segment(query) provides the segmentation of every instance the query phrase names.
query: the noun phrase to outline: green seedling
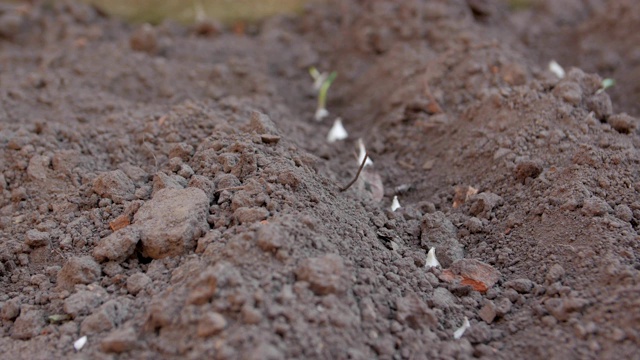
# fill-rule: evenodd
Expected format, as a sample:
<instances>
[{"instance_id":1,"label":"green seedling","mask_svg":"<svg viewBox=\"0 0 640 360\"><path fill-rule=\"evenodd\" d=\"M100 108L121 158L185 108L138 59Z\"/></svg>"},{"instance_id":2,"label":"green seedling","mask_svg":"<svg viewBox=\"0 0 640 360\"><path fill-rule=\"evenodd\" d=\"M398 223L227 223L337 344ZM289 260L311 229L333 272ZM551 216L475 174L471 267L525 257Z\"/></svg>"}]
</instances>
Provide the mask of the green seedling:
<instances>
[{"instance_id":1,"label":"green seedling","mask_svg":"<svg viewBox=\"0 0 640 360\"><path fill-rule=\"evenodd\" d=\"M325 73L320 73L315 67L311 67L309 71L311 76L314 80L314 89L319 90L318 99L318 103L316 111L315 116L314 116L317 121L321 120L329 114L326 108L326 99L328 91L331 85L337 76L337 72L332 72L328 75Z\"/></svg>"},{"instance_id":2,"label":"green seedling","mask_svg":"<svg viewBox=\"0 0 640 360\"><path fill-rule=\"evenodd\" d=\"M601 88L595 93L598 94L615 85L615 80L611 78L604 78L601 83Z\"/></svg>"}]
</instances>

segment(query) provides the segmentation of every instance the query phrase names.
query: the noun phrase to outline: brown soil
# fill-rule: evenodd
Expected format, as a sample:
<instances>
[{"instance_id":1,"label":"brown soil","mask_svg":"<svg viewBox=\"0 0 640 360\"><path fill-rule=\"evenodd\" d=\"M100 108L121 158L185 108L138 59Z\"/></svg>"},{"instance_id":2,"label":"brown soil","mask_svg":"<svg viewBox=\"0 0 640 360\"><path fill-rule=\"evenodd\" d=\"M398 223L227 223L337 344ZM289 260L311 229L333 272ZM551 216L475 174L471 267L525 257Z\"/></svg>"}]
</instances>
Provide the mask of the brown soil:
<instances>
[{"instance_id":1,"label":"brown soil","mask_svg":"<svg viewBox=\"0 0 640 360\"><path fill-rule=\"evenodd\" d=\"M309 8L300 18L273 18L242 35L204 24L188 29L168 23L156 27L128 25L79 4L0 6L0 352L3 358L43 359L72 357L92 359L223 358L264 359L299 358L382 359L459 358L606 359L639 358L640 325L640 171L640 137L636 129L640 89L640 2L629 0L607 1L545 0L526 10L511 10L501 1L353 1ZM329 118L315 122L316 97L307 70L311 66L340 73L328 96ZM373 162L350 190L339 190L357 174L356 139L363 138ZM342 117L350 138L330 145L325 137L336 115ZM561 80L546 68L552 58L564 66L568 74ZM425 267L427 251L434 246L442 267ZM603 76L617 79L616 87L599 92ZM459 340L453 337L466 316L471 325ZM384 198L376 202L376 177L383 181ZM73 343L87 335L86 347L76 352ZM394 212L389 209L394 194L403 206Z\"/></svg>"}]
</instances>

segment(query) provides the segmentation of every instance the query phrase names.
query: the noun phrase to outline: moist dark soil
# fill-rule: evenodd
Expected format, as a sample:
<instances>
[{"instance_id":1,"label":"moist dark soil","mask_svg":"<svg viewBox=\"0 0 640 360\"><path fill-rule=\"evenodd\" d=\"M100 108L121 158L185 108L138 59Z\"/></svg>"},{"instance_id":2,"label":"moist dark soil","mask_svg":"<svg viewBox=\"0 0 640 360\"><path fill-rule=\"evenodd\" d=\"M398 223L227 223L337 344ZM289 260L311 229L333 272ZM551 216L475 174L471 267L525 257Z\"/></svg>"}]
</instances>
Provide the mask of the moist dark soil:
<instances>
[{"instance_id":1,"label":"moist dark soil","mask_svg":"<svg viewBox=\"0 0 640 360\"><path fill-rule=\"evenodd\" d=\"M372 359L516 359L638 359L640 338L640 138L638 126L640 83L640 1L544 0L516 10L499 1L351 1L312 6L297 18L276 17L236 33L212 23L187 27L167 22L157 26L127 24L86 6L72 3L0 5L0 354L7 359L85 358L90 359L274 359L293 358ZM317 97L308 68L339 73L329 92L326 119L314 121ZM357 139L362 139L371 159L352 188L340 191L359 171ZM330 144L326 136L336 117L341 117L350 137ZM562 79L547 68L556 59L567 71ZM433 247L441 266L429 266L426 253ZM615 78L616 86L601 90L604 77ZM86 336L87 343L77 351L73 343ZM394 195L402 207L390 210ZM470 326L460 334L465 318Z\"/></svg>"}]
</instances>

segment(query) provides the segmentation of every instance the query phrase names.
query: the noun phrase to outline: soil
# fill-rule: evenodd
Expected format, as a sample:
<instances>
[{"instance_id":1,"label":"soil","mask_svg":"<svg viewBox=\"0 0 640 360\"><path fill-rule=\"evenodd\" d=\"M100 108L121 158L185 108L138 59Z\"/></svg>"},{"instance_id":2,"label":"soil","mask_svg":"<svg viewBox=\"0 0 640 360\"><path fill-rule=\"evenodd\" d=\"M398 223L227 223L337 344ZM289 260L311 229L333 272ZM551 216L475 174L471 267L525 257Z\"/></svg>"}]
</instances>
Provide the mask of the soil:
<instances>
[{"instance_id":1,"label":"soil","mask_svg":"<svg viewBox=\"0 0 640 360\"><path fill-rule=\"evenodd\" d=\"M275 17L239 33L206 23L185 27L167 22L155 27L127 24L84 5L64 3L0 6L0 349L3 357L15 359L85 358L89 359L226 358L447 359L458 358L605 359L638 358L640 311L640 137L638 129L640 82L640 3L633 1L539 0L526 9L513 9L500 1L353 1L311 6L299 18ZM328 95L328 118L315 121L316 97L308 67L339 73ZM357 141L361 137L374 164L366 166L354 186L340 191L358 172ZM338 115L350 135L346 140L328 144L326 135ZM567 70L564 79L547 70L549 61L556 60ZM427 252L433 247L441 266L427 266ZM600 90L603 77L614 77L614 88ZM88 342L77 351L73 344L85 335ZM401 207L392 212L389 205L396 195ZM470 326L459 336L466 317Z\"/></svg>"}]
</instances>

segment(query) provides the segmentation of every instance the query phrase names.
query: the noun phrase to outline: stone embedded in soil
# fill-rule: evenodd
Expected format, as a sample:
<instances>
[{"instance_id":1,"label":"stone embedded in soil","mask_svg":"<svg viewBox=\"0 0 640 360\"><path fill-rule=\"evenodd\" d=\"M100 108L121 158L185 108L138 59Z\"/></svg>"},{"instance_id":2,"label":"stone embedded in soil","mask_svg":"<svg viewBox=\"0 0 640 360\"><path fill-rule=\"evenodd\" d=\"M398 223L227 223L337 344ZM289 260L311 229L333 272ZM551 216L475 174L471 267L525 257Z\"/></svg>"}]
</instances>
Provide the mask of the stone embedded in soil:
<instances>
[{"instance_id":1,"label":"stone embedded in soil","mask_svg":"<svg viewBox=\"0 0 640 360\"><path fill-rule=\"evenodd\" d=\"M258 111L252 111L248 131L254 131L258 134L280 135L279 134L278 128L269 116L265 114Z\"/></svg>"},{"instance_id":2,"label":"stone embedded in soil","mask_svg":"<svg viewBox=\"0 0 640 360\"><path fill-rule=\"evenodd\" d=\"M412 293L396 300L396 310L397 308L396 318L401 324L405 324L414 329L423 329L436 326L438 322L436 315L417 295Z\"/></svg>"},{"instance_id":3,"label":"stone embedded in soil","mask_svg":"<svg viewBox=\"0 0 640 360\"><path fill-rule=\"evenodd\" d=\"M588 110L594 112L597 119L604 120L610 115L612 114L613 110L611 99L607 93L604 91L593 95L587 98L585 102Z\"/></svg>"},{"instance_id":4,"label":"stone embedded in soil","mask_svg":"<svg viewBox=\"0 0 640 360\"><path fill-rule=\"evenodd\" d=\"M489 192L482 192L471 197L470 200L471 206L470 204L469 213L474 216L481 218L489 219L494 209L495 208L503 203L503 199L499 195ZM480 227L482 224L480 222Z\"/></svg>"},{"instance_id":5,"label":"stone embedded in soil","mask_svg":"<svg viewBox=\"0 0 640 360\"><path fill-rule=\"evenodd\" d=\"M491 300L487 300L484 306L482 307L478 313L478 316L484 321L488 324L491 324L497 316L495 304Z\"/></svg>"},{"instance_id":6,"label":"stone embedded in soil","mask_svg":"<svg viewBox=\"0 0 640 360\"><path fill-rule=\"evenodd\" d=\"M534 285L534 284L531 280L523 278L519 279L517 279L505 282L503 285L507 288L510 288L515 290L519 293L528 293L533 289Z\"/></svg>"},{"instance_id":7,"label":"stone embedded in soil","mask_svg":"<svg viewBox=\"0 0 640 360\"><path fill-rule=\"evenodd\" d=\"M19 298L15 298L10 300L3 303L0 311L0 315L2 319L8 321L12 321L17 318L20 314L20 306L21 302Z\"/></svg>"},{"instance_id":8,"label":"stone embedded in soil","mask_svg":"<svg viewBox=\"0 0 640 360\"><path fill-rule=\"evenodd\" d=\"M128 327L124 328L115 330L108 334L100 343L100 348L103 352L108 353L121 353L131 351L137 347L137 333L134 328Z\"/></svg>"},{"instance_id":9,"label":"stone embedded in soil","mask_svg":"<svg viewBox=\"0 0 640 360\"><path fill-rule=\"evenodd\" d=\"M42 181L47 179L47 168L50 163L50 158L38 155L35 155L30 159L29 164L27 169L27 173L32 180Z\"/></svg>"},{"instance_id":10,"label":"stone embedded in soil","mask_svg":"<svg viewBox=\"0 0 640 360\"><path fill-rule=\"evenodd\" d=\"M616 217L626 222L631 222L633 219L633 214L632 210L626 205L624 204L620 204L616 206L614 210Z\"/></svg>"},{"instance_id":11,"label":"stone embedded in soil","mask_svg":"<svg viewBox=\"0 0 640 360\"><path fill-rule=\"evenodd\" d=\"M433 213L424 215L421 224L421 246L427 250L435 246L438 259L443 267L448 267L455 261L463 258L464 254L463 246L458 241L456 237L457 229L444 213L439 211Z\"/></svg>"},{"instance_id":12,"label":"stone embedded in soil","mask_svg":"<svg viewBox=\"0 0 640 360\"><path fill-rule=\"evenodd\" d=\"M127 279L126 287L128 292L133 295L137 295L141 291L147 288L152 281L150 277L143 273L136 273L132 275Z\"/></svg>"},{"instance_id":13,"label":"stone embedded in soil","mask_svg":"<svg viewBox=\"0 0 640 360\"><path fill-rule=\"evenodd\" d=\"M106 292L82 290L66 298L63 303L63 311L67 314L74 318L90 314L93 310L102 304L106 298Z\"/></svg>"},{"instance_id":14,"label":"stone embedded in soil","mask_svg":"<svg viewBox=\"0 0 640 360\"><path fill-rule=\"evenodd\" d=\"M14 322L11 332L11 337L15 339L26 340L31 338L37 336L45 325L45 314L43 310L40 310L28 305L24 305L21 310L20 315Z\"/></svg>"},{"instance_id":15,"label":"stone embedded in soil","mask_svg":"<svg viewBox=\"0 0 640 360\"><path fill-rule=\"evenodd\" d=\"M191 290L186 300L187 304L198 305L202 305L210 301L214 297L218 284L218 271L214 268L208 268L196 277L191 284L190 288Z\"/></svg>"},{"instance_id":16,"label":"stone embedded in soil","mask_svg":"<svg viewBox=\"0 0 640 360\"><path fill-rule=\"evenodd\" d=\"M98 261L101 262L109 260L119 262L121 262L125 260L134 253L137 244L141 237L139 228L135 226L130 226L117 231L102 239L94 249L92 253L93 257Z\"/></svg>"},{"instance_id":17,"label":"stone embedded in soil","mask_svg":"<svg viewBox=\"0 0 640 360\"><path fill-rule=\"evenodd\" d=\"M269 216L269 212L266 208L258 207L240 207L234 211L233 215L236 220L239 224L249 224L264 220Z\"/></svg>"},{"instance_id":18,"label":"stone embedded in soil","mask_svg":"<svg viewBox=\"0 0 640 360\"><path fill-rule=\"evenodd\" d=\"M512 308L512 303L510 299L505 297L502 297L496 300L495 301L495 307L496 315L500 317L504 316L510 312Z\"/></svg>"},{"instance_id":19,"label":"stone embedded in soil","mask_svg":"<svg viewBox=\"0 0 640 360\"><path fill-rule=\"evenodd\" d=\"M555 318L559 321L565 321L569 319L572 313L581 310L588 304L587 300L580 298L550 298L545 301L544 305L547 311Z\"/></svg>"},{"instance_id":20,"label":"stone embedded in soil","mask_svg":"<svg viewBox=\"0 0 640 360\"><path fill-rule=\"evenodd\" d=\"M158 259L170 256L178 256L194 248L196 239L206 232L208 228L207 217L209 209L209 203L208 196L201 190L193 187L184 189L163 189L157 192L152 199L143 205L134 216L134 225L140 229L140 233L143 255L154 259Z\"/></svg>"},{"instance_id":21,"label":"stone embedded in soil","mask_svg":"<svg viewBox=\"0 0 640 360\"><path fill-rule=\"evenodd\" d=\"M129 43L131 50L143 52L153 55L158 51L158 47L157 32L153 26L149 24L142 24L137 30L133 32L129 39Z\"/></svg>"},{"instance_id":22,"label":"stone embedded in soil","mask_svg":"<svg viewBox=\"0 0 640 360\"><path fill-rule=\"evenodd\" d=\"M514 173L516 180L524 183L527 178L536 178L542 173L543 169L542 163L540 161L527 159L524 159L517 162Z\"/></svg>"},{"instance_id":23,"label":"stone embedded in soil","mask_svg":"<svg viewBox=\"0 0 640 360\"><path fill-rule=\"evenodd\" d=\"M153 178L153 194L157 193L160 189L183 189L184 187L177 179L175 176L170 176L164 173L158 172Z\"/></svg>"},{"instance_id":24,"label":"stone embedded in soil","mask_svg":"<svg viewBox=\"0 0 640 360\"><path fill-rule=\"evenodd\" d=\"M218 333L222 331L227 326L227 322L223 315L215 312L209 312L202 316L198 322L197 333L198 337L209 337Z\"/></svg>"},{"instance_id":25,"label":"stone embedded in soil","mask_svg":"<svg viewBox=\"0 0 640 360\"><path fill-rule=\"evenodd\" d=\"M210 202L213 200L214 196L215 186L212 180L205 176L197 175L193 175L190 180L187 186L197 188L203 191L208 197Z\"/></svg>"},{"instance_id":26,"label":"stone embedded in soil","mask_svg":"<svg viewBox=\"0 0 640 360\"><path fill-rule=\"evenodd\" d=\"M260 226L256 233L256 243L260 249L266 252L274 252L283 247L284 243L283 235L283 231L278 225L270 224L267 224Z\"/></svg>"},{"instance_id":27,"label":"stone embedded in soil","mask_svg":"<svg viewBox=\"0 0 640 360\"><path fill-rule=\"evenodd\" d=\"M588 216L594 217L597 216L602 216L612 211L611 207L610 207L606 201L596 196L592 196L592 197L585 199L582 209L582 213Z\"/></svg>"},{"instance_id":28,"label":"stone embedded in soil","mask_svg":"<svg viewBox=\"0 0 640 360\"><path fill-rule=\"evenodd\" d=\"M339 295L343 293L347 290L348 282L347 276L348 276L347 270L341 257L336 254L328 254L320 257L310 258L302 261L295 273L298 281L303 281L308 282L311 290L318 295L338 294Z\"/></svg>"},{"instance_id":29,"label":"stone embedded in soil","mask_svg":"<svg viewBox=\"0 0 640 360\"><path fill-rule=\"evenodd\" d=\"M557 264L553 264L549 269L546 274L545 278L548 283L552 283L556 282L560 280L564 277L565 273L564 269L561 265Z\"/></svg>"},{"instance_id":30,"label":"stone embedded in soil","mask_svg":"<svg viewBox=\"0 0 640 360\"><path fill-rule=\"evenodd\" d=\"M109 198L119 205L122 202L134 199L135 186L132 180L121 170L116 170L100 174L93 182L93 190L102 197Z\"/></svg>"},{"instance_id":31,"label":"stone embedded in soil","mask_svg":"<svg viewBox=\"0 0 640 360\"><path fill-rule=\"evenodd\" d=\"M576 82L569 79L564 79L554 88L553 92L554 96L558 97L566 102L575 106L580 104L583 95L581 86Z\"/></svg>"},{"instance_id":32,"label":"stone embedded in soil","mask_svg":"<svg viewBox=\"0 0 640 360\"><path fill-rule=\"evenodd\" d=\"M77 284L89 284L97 280L101 273L100 265L93 260L90 256L84 256L80 257L74 257L67 260L67 261L58 274L57 279L58 286L63 289L72 289Z\"/></svg>"},{"instance_id":33,"label":"stone embedded in soil","mask_svg":"<svg viewBox=\"0 0 640 360\"><path fill-rule=\"evenodd\" d=\"M36 230L37 229L33 229L28 231L25 235L25 243L31 247L39 247L48 245L51 237L49 233Z\"/></svg>"},{"instance_id":34,"label":"stone embedded in soil","mask_svg":"<svg viewBox=\"0 0 640 360\"><path fill-rule=\"evenodd\" d=\"M460 281L460 284L465 285L470 285L475 291L484 292L495 285L500 278L500 272L491 266L475 259L461 259L454 262L448 270L443 271L440 278L444 281L452 282L453 281Z\"/></svg>"},{"instance_id":35,"label":"stone embedded in soil","mask_svg":"<svg viewBox=\"0 0 640 360\"><path fill-rule=\"evenodd\" d=\"M127 301L120 301L116 299L112 299L103 304L102 306L93 313L84 319L81 324L81 334L90 335L110 330L119 325L129 316L129 306Z\"/></svg>"},{"instance_id":36,"label":"stone embedded in soil","mask_svg":"<svg viewBox=\"0 0 640 360\"><path fill-rule=\"evenodd\" d=\"M621 133L628 134L633 132L638 126L638 119L635 118L625 113L621 113L619 114L615 114L608 117L606 121L613 128L617 131Z\"/></svg>"}]
</instances>

